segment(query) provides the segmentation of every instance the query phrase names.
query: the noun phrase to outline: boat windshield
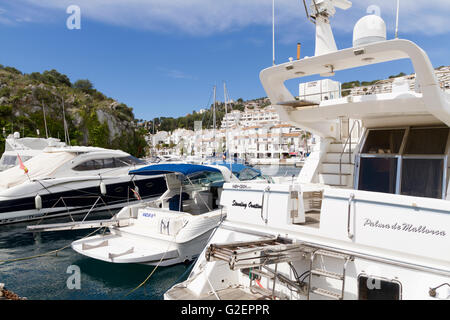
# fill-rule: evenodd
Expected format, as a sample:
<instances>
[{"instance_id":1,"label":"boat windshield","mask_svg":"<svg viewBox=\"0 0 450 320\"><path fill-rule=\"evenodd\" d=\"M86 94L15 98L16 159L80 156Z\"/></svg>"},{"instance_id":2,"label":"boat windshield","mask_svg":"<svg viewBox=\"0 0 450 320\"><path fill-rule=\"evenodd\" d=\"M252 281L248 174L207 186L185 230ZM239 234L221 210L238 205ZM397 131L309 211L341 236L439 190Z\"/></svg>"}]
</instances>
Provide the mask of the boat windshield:
<instances>
[{"instance_id":1,"label":"boat windshield","mask_svg":"<svg viewBox=\"0 0 450 320\"><path fill-rule=\"evenodd\" d=\"M16 166L14 165L18 164L18 159L16 155L5 155L1 158L2 160L0 163L1 165L6 166ZM32 158L33 157L27 156L23 156L23 155L21 156L22 162L25 162Z\"/></svg>"},{"instance_id":2,"label":"boat windshield","mask_svg":"<svg viewBox=\"0 0 450 320\"><path fill-rule=\"evenodd\" d=\"M254 180L260 178L262 178L262 176L260 172L252 168L248 167L245 168L238 173L235 173L236 177L241 181L245 181Z\"/></svg>"},{"instance_id":3,"label":"boat windshield","mask_svg":"<svg viewBox=\"0 0 450 320\"><path fill-rule=\"evenodd\" d=\"M30 181L44 177L50 177L55 171L66 163L75 158L75 154L70 152L44 152L30 159L24 163L27 170L27 174L24 174L24 170L17 166L11 168L0 173L0 189L7 189L21 184L26 181Z\"/></svg>"},{"instance_id":4,"label":"boat windshield","mask_svg":"<svg viewBox=\"0 0 450 320\"><path fill-rule=\"evenodd\" d=\"M16 165L17 161L17 156L11 155L6 155L2 157L2 161L1 164L7 166L12 166Z\"/></svg>"},{"instance_id":5,"label":"boat windshield","mask_svg":"<svg viewBox=\"0 0 450 320\"><path fill-rule=\"evenodd\" d=\"M204 171L202 172L198 172L190 175L184 179L183 184L186 185L196 185L209 186L219 184L223 184L225 181L223 175L219 172L214 172Z\"/></svg>"}]
</instances>

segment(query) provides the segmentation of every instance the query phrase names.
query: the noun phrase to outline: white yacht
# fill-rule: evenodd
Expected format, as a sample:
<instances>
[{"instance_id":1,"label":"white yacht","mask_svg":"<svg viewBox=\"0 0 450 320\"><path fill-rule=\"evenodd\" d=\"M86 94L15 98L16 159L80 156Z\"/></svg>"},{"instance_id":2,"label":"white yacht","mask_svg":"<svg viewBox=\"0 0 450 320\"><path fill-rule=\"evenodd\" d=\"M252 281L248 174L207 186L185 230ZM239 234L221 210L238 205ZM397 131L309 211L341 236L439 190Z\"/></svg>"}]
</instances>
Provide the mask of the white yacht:
<instances>
[{"instance_id":1,"label":"white yacht","mask_svg":"<svg viewBox=\"0 0 450 320\"><path fill-rule=\"evenodd\" d=\"M125 204L143 199L157 198L167 191L163 176L139 177L127 174L130 170L145 166L145 162L122 151L90 147L72 147L66 146L62 148L50 147L24 163L23 169L19 166L14 167L0 173L0 224L5 224L17 222L79 214L89 211L107 211L113 209L122 208Z\"/></svg>"},{"instance_id":2,"label":"white yacht","mask_svg":"<svg viewBox=\"0 0 450 320\"><path fill-rule=\"evenodd\" d=\"M227 209L227 217L216 231L196 263L188 279L172 287L165 295L165 299L393 299L450 299L450 205L448 168L450 112L450 96L440 88L431 63L425 51L411 41L399 39L386 40L386 24L379 16L371 15L360 19L354 29L353 48L337 50L329 22L338 7L345 10L352 6L349 1L320 0L313 3L309 16L316 24L316 55L270 67L260 73L261 82L283 121L288 121L319 136L321 141L307 159L297 181L283 184L225 184L220 203ZM330 76L339 71L393 61L409 58L416 73L416 85L412 87L397 79L387 93L342 97L316 102L295 99L285 86L287 80L315 75Z\"/></svg>"},{"instance_id":3,"label":"white yacht","mask_svg":"<svg viewBox=\"0 0 450 320\"><path fill-rule=\"evenodd\" d=\"M20 132L16 132L8 136L5 141L5 150L0 159L0 172L13 167L19 164L18 155L21 159L24 162L41 153L45 148L50 147L64 147L65 143L61 142L59 139L51 138L46 139L44 138L34 138L26 137L20 138Z\"/></svg>"}]
</instances>

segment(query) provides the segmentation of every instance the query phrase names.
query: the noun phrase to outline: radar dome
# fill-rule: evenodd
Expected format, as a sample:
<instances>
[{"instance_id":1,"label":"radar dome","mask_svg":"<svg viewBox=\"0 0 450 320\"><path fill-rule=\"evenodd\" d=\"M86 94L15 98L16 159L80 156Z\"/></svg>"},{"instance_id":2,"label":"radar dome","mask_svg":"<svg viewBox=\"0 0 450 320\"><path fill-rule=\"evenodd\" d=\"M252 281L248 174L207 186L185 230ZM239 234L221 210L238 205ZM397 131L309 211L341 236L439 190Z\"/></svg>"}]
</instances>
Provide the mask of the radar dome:
<instances>
[{"instance_id":1,"label":"radar dome","mask_svg":"<svg viewBox=\"0 0 450 320\"><path fill-rule=\"evenodd\" d=\"M386 25L383 19L377 15L367 15L359 20L356 24L354 28L353 35L353 46L356 47L367 44L381 41L385 41L387 37L386 34Z\"/></svg>"}]
</instances>

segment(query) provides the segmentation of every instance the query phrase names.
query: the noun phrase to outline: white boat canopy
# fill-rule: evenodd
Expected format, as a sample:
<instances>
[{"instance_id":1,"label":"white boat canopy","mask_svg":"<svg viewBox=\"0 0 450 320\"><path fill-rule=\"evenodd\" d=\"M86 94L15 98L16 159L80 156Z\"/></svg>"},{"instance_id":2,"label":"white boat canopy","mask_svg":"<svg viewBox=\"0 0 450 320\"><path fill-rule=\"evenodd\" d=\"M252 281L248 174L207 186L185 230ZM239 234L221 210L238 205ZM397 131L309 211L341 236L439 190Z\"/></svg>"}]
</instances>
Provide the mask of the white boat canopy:
<instances>
[{"instance_id":1,"label":"white boat canopy","mask_svg":"<svg viewBox=\"0 0 450 320\"><path fill-rule=\"evenodd\" d=\"M51 175L61 166L76 157L76 153L61 151L56 152L44 152L32 158L24 163L25 167L29 170L27 174L18 166L16 166L0 173L0 190L8 189L21 184L29 180L33 180L38 178L47 177Z\"/></svg>"}]
</instances>

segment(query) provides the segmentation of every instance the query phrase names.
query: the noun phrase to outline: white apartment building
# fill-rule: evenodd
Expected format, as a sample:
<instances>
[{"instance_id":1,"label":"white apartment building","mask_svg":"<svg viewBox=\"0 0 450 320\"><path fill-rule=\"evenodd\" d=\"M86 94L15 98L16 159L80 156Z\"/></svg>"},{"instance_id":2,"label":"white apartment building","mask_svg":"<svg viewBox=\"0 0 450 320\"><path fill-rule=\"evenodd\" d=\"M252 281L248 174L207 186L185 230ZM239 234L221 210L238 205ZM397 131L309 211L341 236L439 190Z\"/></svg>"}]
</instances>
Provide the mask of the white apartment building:
<instances>
[{"instance_id":1,"label":"white apartment building","mask_svg":"<svg viewBox=\"0 0 450 320\"><path fill-rule=\"evenodd\" d=\"M404 89L405 87L412 91L416 90L415 89L416 83L416 74L411 74L400 77L382 80L376 82L375 84L367 86L356 87L349 89L343 91L344 94L349 94L355 96L375 94L385 93L389 93L394 91L400 88ZM444 66L435 70L436 76L440 84L441 88L445 89L448 92L450 92L450 66Z\"/></svg>"},{"instance_id":2,"label":"white apartment building","mask_svg":"<svg viewBox=\"0 0 450 320\"><path fill-rule=\"evenodd\" d=\"M273 125L281 123L278 114L273 106L268 106L264 108L261 108L255 105L251 108L247 107L244 112L238 110L234 110L225 115L222 121L221 127L223 128L242 127L246 127L258 125Z\"/></svg>"}]
</instances>

